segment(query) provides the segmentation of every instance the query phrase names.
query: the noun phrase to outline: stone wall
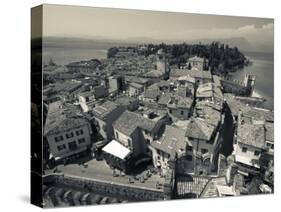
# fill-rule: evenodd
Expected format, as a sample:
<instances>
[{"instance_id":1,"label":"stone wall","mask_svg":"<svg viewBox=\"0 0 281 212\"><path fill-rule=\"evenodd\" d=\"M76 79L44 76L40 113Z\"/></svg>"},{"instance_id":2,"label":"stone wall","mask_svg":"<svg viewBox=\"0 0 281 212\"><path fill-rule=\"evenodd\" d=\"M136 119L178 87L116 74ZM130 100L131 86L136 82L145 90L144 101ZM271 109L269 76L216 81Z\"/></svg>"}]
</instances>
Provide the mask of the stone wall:
<instances>
[{"instance_id":1,"label":"stone wall","mask_svg":"<svg viewBox=\"0 0 281 212\"><path fill-rule=\"evenodd\" d=\"M83 189L87 188L89 191L93 191L115 196L122 196L122 198L127 199L133 201L144 201L159 200L163 200L164 198L164 194L163 190L151 190L143 188L137 188L133 186L127 185L129 186L119 184L112 182L101 182L88 179L79 179L77 178L60 175L52 175L44 178L44 182L51 182L56 183L62 185L70 186L78 188L83 188Z\"/></svg>"}]
</instances>

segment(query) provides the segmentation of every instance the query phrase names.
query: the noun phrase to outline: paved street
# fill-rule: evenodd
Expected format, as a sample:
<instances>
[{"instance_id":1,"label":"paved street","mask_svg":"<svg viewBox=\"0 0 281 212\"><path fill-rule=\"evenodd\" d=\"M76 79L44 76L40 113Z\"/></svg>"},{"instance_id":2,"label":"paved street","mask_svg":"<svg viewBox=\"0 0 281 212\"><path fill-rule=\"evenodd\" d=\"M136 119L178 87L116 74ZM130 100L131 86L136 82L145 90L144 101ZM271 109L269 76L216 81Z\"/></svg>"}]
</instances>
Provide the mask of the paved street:
<instances>
[{"instance_id":1,"label":"paved street","mask_svg":"<svg viewBox=\"0 0 281 212\"><path fill-rule=\"evenodd\" d=\"M114 177L113 174L113 170L103 161L98 161L94 159L91 160L85 163L85 166L76 164L71 164L64 166L62 165L58 167L58 170L62 172L64 175L82 178L99 181L110 183L119 184L132 187L147 189L157 191L161 191L162 189L163 188L159 189L156 188L157 182L158 182L163 185L164 183L164 178L162 178L158 175L153 174L146 180L143 183L136 179L133 179L133 183L129 183L129 176L127 175L121 176L121 175ZM51 174L53 170L50 170L50 171L45 174ZM119 174L119 171L116 172ZM133 175L132 178L134 177Z\"/></svg>"}]
</instances>

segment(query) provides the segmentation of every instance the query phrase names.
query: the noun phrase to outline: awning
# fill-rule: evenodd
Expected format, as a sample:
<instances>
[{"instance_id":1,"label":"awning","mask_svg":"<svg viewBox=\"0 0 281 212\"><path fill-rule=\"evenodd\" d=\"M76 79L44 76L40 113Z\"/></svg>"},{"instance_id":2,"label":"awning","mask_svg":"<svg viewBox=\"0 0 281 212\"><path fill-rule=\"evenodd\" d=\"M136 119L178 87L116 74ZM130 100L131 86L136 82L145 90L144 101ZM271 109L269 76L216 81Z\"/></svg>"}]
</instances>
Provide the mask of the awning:
<instances>
[{"instance_id":1,"label":"awning","mask_svg":"<svg viewBox=\"0 0 281 212\"><path fill-rule=\"evenodd\" d=\"M113 140L101 149L103 150L103 151L110 154L123 160L124 159L129 155L131 151L127 148L115 140Z\"/></svg>"}]
</instances>

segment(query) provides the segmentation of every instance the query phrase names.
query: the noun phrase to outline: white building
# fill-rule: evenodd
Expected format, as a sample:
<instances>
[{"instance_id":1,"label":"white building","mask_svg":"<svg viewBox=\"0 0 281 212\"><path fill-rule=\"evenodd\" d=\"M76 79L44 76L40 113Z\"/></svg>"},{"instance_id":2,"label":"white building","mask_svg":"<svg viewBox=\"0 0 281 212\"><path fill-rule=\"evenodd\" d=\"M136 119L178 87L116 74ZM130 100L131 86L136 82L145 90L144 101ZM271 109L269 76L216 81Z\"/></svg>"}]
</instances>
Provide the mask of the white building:
<instances>
[{"instance_id":1,"label":"white building","mask_svg":"<svg viewBox=\"0 0 281 212\"><path fill-rule=\"evenodd\" d=\"M204 65L204 58L199 57L195 56L190 58L189 58L187 62L187 66L189 66L189 64L192 68L196 68L199 71L203 71Z\"/></svg>"}]
</instances>

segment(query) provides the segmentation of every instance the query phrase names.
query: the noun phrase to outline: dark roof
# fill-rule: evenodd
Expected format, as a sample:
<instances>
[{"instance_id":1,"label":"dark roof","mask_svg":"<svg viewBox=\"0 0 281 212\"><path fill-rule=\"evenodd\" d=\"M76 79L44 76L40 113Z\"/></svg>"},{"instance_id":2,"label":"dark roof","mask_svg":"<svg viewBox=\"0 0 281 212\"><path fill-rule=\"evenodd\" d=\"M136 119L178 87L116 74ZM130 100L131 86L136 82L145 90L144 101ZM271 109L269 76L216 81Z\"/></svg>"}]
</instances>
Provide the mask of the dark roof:
<instances>
[{"instance_id":1,"label":"dark roof","mask_svg":"<svg viewBox=\"0 0 281 212\"><path fill-rule=\"evenodd\" d=\"M128 111L126 111L113 123L113 127L117 130L127 135L131 135L138 127L144 130L151 131L153 130L156 124L157 123L153 121L140 115L140 114Z\"/></svg>"},{"instance_id":2,"label":"dark roof","mask_svg":"<svg viewBox=\"0 0 281 212\"><path fill-rule=\"evenodd\" d=\"M159 140L152 141L151 146L162 151L171 155L175 154L176 153L181 153L184 151L185 151L186 146L185 137L185 131L181 129L167 125L164 132L162 136Z\"/></svg>"}]
</instances>

